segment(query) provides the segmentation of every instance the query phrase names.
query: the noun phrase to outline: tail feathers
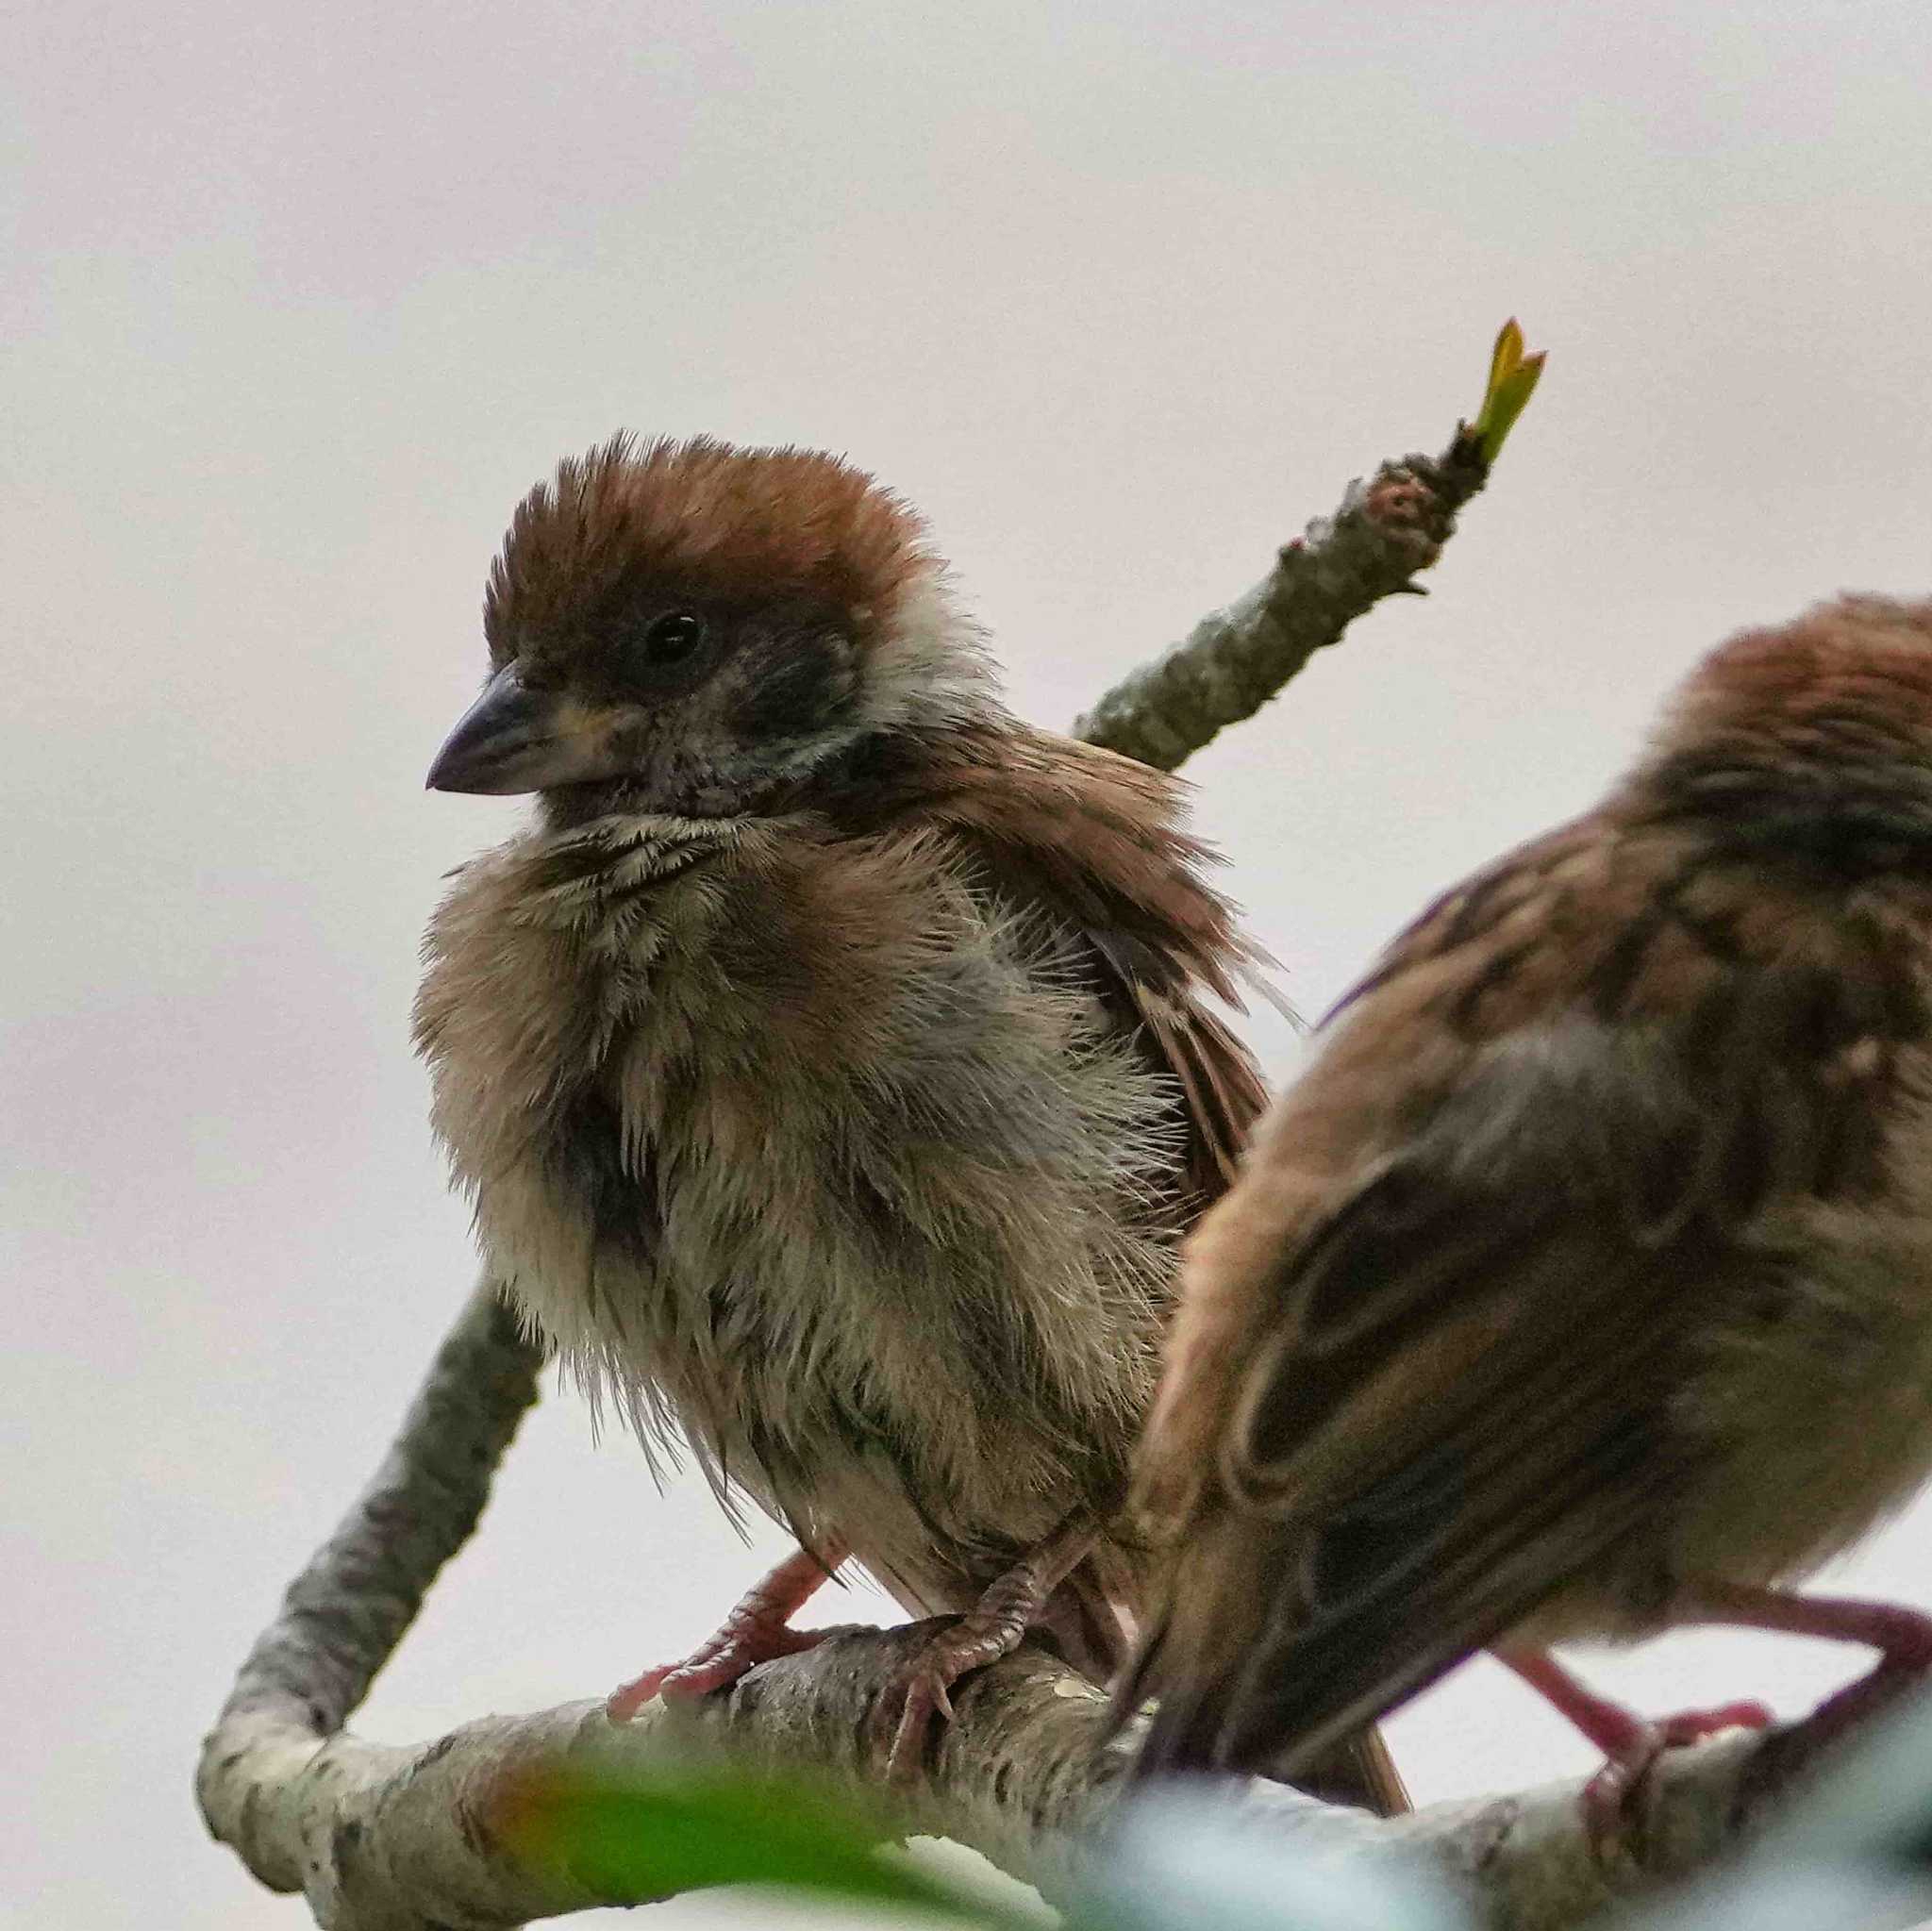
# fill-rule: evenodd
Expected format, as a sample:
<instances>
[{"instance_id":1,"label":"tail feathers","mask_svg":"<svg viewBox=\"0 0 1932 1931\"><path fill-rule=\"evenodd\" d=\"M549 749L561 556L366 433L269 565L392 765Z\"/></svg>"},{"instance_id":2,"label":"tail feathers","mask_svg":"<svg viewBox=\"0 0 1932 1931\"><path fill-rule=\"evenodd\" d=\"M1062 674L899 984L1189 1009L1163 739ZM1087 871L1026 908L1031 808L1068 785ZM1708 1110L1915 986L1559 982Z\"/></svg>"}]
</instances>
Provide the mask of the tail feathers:
<instances>
[{"instance_id":1,"label":"tail feathers","mask_svg":"<svg viewBox=\"0 0 1932 1931\"><path fill-rule=\"evenodd\" d=\"M1360 1806L1385 1818L1402 1815L1413 1807L1409 1794L1381 1732L1368 1721L1351 1734L1339 1725L1324 1730L1322 1740L1277 1761L1259 1751L1250 1761L1226 1747L1226 1739L1241 1736L1235 1701L1240 1671L1229 1668L1177 1683L1158 1701L1132 1775L1138 1780L1216 1770L1242 1769L1277 1777L1324 1801ZM1132 1711L1132 1690L1124 1686L1117 1693L1116 1715L1123 1720ZM1143 1689L1150 1679L1143 1673L1137 1678Z\"/></svg>"},{"instance_id":2,"label":"tail feathers","mask_svg":"<svg viewBox=\"0 0 1932 1931\"><path fill-rule=\"evenodd\" d=\"M1412 1807L1407 1790L1369 1709L1355 1725L1325 1726L1320 1741L1295 1751L1292 1764L1273 1761L1269 1750L1241 1751L1231 1745L1246 1740L1250 1671L1258 1655L1274 1651L1263 1620L1268 1605L1253 1584L1254 1540L1275 1540L1267 1529L1252 1522L1224 1524L1219 1534L1241 1538L1241 1559L1218 1561L1213 1539L1206 1539L1188 1553L1186 1593L1171 1599L1114 1690L1114 1722L1124 1723L1151 1695L1158 1700L1134 1770L1136 1779L1234 1769L1281 1776L1313 1795L1394 1817ZM1262 1556L1263 1573L1286 1573L1291 1556L1285 1545Z\"/></svg>"},{"instance_id":3,"label":"tail feathers","mask_svg":"<svg viewBox=\"0 0 1932 1931\"><path fill-rule=\"evenodd\" d=\"M1158 1698L1134 1767L1136 1781L1222 1768L1221 1740L1239 1672L1228 1663L1208 1670L1184 1667L1177 1661L1184 1645L1171 1606L1115 1687L1112 1716L1116 1726L1124 1724L1151 1695Z\"/></svg>"},{"instance_id":4,"label":"tail feathers","mask_svg":"<svg viewBox=\"0 0 1932 1931\"><path fill-rule=\"evenodd\" d=\"M1309 1794L1328 1802L1357 1806L1384 1818L1407 1814L1414 1806L1380 1729L1370 1726L1297 1766L1291 1774L1284 1773L1284 1778Z\"/></svg>"},{"instance_id":5,"label":"tail feathers","mask_svg":"<svg viewBox=\"0 0 1932 1931\"><path fill-rule=\"evenodd\" d=\"M1072 1664L1097 1683L1114 1682L1114 1722L1123 1723L1167 1674L1161 1662L1174 1630L1171 1620L1134 1654L1131 1621L1121 1606L1124 1576L1110 1573L1104 1550L1076 1567L1053 1593L1041 1617ZM1139 1777L1180 1770L1223 1767L1222 1740L1231 1729L1231 1701L1241 1687L1243 1642L1252 1643L1260 1634L1224 1613L1214 1623L1223 1668L1192 1673L1187 1686L1163 1696L1134 1774ZM1328 1802L1358 1806L1383 1816L1402 1815L1412 1806L1406 1787L1379 1731L1366 1726L1310 1752L1298 1752L1293 1769L1279 1773L1301 1789ZM1273 1773L1271 1765L1241 1765Z\"/></svg>"},{"instance_id":6,"label":"tail feathers","mask_svg":"<svg viewBox=\"0 0 1932 1931\"><path fill-rule=\"evenodd\" d=\"M1222 1768L1275 1773L1300 1787L1323 1772L1368 1725L1438 1680L1496 1632L1424 1621L1431 1605L1413 1603L1386 1618L1361 1616L1297 1638L1266 1641L1247 1659L1225 1694L1212 1746ZM1497 1626L1515 1619L1504 1614Z\"/></svg>"},{"instance_id":7,"label":"tail feathers","mask_svg":"<svg viewBox=\"0 0 1932 1931\"><path fill-rule=\"evenodd\" d=\"M1641 1490L1611 1490L1593 1511L1573 1509L1566 1483L1557 1482L1547 1502L1487 1523L1466 1522L1463 1535L1384 1574L1377 1584L1312 1620L1292 1592L1274 1596L1257 1585L1279 1566L1246 1573L1261 1606L1247 1613L1241 1650L1220 1653L1207 1672L1191 1666L1182 1680L1179 1709L1157 1763L1272 1773L1299 1783L1389 1710L1424 1690L1470 1655L1517 1625L1551 1595L1553 1577L1585 1573L1630 1529Z\"/></svg>"}]
</instances>

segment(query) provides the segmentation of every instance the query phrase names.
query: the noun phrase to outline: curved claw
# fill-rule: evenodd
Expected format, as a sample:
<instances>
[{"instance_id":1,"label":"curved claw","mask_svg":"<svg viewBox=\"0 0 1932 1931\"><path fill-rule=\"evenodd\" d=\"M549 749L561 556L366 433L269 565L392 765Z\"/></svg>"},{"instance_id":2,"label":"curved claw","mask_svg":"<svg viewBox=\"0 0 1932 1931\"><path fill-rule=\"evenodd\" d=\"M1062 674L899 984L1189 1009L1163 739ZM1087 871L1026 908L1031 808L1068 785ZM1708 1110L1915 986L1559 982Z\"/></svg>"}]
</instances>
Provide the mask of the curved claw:
<instances>
[{"instance_id":1,"label":"curved claw","mask_svg":"<svg viewBox=\"0 0 1932 1931\"><path fill-rule=\"evenodd\" d=\"M916 1778L924 1769L935 1716L946 1724L957 1720L950 1688L972 1671L1000 1658L1018 1645L1024 1625L973 1614L934 1637L895 1675L875 1703L871 1724L874 1749L885 1749L887 1775L899 1784Z\"/></svg>"},{"instance_id":2,"label":"curved claw","mask_svg":"<svg viewBox=\"0 0 1932 1931\"><path fill-rule=\"evenodd\" d=\"M614 1690L606 1698L606 1715L611 1722L627 1722L635 1718L639 1711L658 1695L663 1682L676 1671L677 1665L661 1665L649 1670Z\"/></svg>"},{"instance_id":3,"label":"curved claw","mask_svg":"<svg viewBox=\"0 0 1932 1931\"><path fill-rule=\"evenodd\" d=\"M928 1670L919 1670L890 1688L877 1706L877 1730L891 1730L886 1763L887 1776L891 1782L902 1785L916 1778L923 1771L935 1715L949 1723L956 1717L944 1677ZM896 1705L896 1723L892 1714Z\"/></svg>"},{"instance_id":4,"label":"curved claw","mask_svg":"<svg viewBox=\"0 0 1932 1931\"><path fill-rule=\"evenodd\" d=\"M1579 1801L1587 1839L1594 1858L1602 1863L1636 1814L1639 1794L1665 1747L1660 1733L1653 1733L1647 1746L1639 1746L1631 1755L1607 1760L1585 1784Z\"/></svg>"}]
</instances>

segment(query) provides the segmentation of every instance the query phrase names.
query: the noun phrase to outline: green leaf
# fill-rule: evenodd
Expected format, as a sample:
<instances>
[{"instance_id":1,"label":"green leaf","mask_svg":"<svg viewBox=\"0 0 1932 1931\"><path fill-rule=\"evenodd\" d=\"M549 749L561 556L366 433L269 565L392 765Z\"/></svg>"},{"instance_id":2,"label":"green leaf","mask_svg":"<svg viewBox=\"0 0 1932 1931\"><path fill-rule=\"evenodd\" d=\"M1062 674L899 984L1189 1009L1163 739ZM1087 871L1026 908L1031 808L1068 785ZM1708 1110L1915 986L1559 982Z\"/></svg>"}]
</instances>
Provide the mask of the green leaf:
<instances>
[{"instance_id":1,"label":"green leaf","mask_svg":"<svg viewBox=\"0 0 1932 1931\"><path fill-rule=\"evenodd\" d=\"M1514 317L1505 323L1495 341L1484 399L1474 423L1463 425L1463 434L1474 442L1484 464L1493 463L1515 423L1524 409L1540 380L1547 352L1525 355L1524 335Z\"/></svg>"},{"instance_id":2,"label":"green leaf","mask_svg":"<svg viewBox=\"0 0 1932 1931\"><path fill-rule=\"evenodd\" d=\"M558 1869L599 1899L635 1904L716 1885L750 1885L780 1889L950 1923L968 1923L1017 1931L1032 1922L964 1893L879 1853L881 1827L856 1808L808 1784L695 1768L651 1778L602 1778L586 1773L523 1778L499 1800L494 1820L505 1844L530 1863Z\"/></svg>"}]
</instances>

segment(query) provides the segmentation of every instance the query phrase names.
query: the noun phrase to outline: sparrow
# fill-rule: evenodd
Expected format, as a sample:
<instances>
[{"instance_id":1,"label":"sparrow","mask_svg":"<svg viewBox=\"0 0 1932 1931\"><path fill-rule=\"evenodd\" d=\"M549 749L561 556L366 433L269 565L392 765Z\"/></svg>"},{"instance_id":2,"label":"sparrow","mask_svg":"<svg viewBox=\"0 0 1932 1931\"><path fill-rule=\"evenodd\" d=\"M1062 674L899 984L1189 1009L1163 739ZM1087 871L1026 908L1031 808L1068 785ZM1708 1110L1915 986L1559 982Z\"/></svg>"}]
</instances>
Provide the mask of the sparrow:
<instances>
[{"instance_id":1,"label":"sparrow","mask_svg":"<svg viewBox=\"0 0 1932 1931\"><path fill-rule=\"evenodd\" d=\"M1724 643L1689 676L1641 757L1594 809L1484 869L1424 909L1323 1024L1311 1060L1258 1127L1240 1178L1190 1237L1159 1393L1136 1463L1135 1504L1174 1549L1116 1706L1159 1697L1138 1773L1297 1767L1487 1647L1607 1753L1585 1804L1599 1827L1615 1821L1663 1747L1770 1715L1754 1702L1649 1722L1594 1693L1550 1652L1572 1639L1631 1640L1679 1623L1728 1623L1869 1644L1880 1662L1834 1706L1846 1718L1932 1665L1932 1618L1900 1606L1807 1597L1790 1586L1912 1497L1932 1463L1932 604L1852 596Z\"/></svg>"},{"instance_id":2,"label":"sparrow","mask_svg":"<svg viewBox=\"0 0 1932 1931\"><path fill-rule=\"evenodd\" d=\"M1181 826L1182 790L1166 774L1018 722L917 514L858 469L823 452L621 437L562 466L517 508L486 589L490 678L434 760L432 789L538 796L526 828L460 870L428 929L414 1035L432 1079L432 1120L495 1272L596 1403L628 1422L654 1458L687 1444L727 1507L747 1500L788 1528L799 1545L685 1662L647 1672L609 1699L619 1720L657 1696L697 1696L821 1639L789 1619L848 1556L915 1616L955 1614L877 1706L894 1775L914 1772L958 1677L1043 1627L1075 1667L1105 1682L1127 1655L1147 1557L1115 1523L1174 1298L1179 1236L1225 1184L1266 1093L1253 1059L1220 1014L1267 963L1203 875L1210 854ZM1401 1782L1374 1737L1351 1740L1309 1775L1329 1793L1400 1808Z\"/></svg>"}]
</instances>

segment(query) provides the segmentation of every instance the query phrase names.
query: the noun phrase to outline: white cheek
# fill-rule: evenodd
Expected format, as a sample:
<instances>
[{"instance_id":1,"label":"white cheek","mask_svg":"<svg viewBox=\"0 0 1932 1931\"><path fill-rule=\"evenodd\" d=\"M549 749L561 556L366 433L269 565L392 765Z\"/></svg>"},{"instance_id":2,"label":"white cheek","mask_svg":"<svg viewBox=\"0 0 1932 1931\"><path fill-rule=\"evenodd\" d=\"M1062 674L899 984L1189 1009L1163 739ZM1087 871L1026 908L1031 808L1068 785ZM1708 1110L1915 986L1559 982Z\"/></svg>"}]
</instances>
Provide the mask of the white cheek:
<instances>
[{"instance_id":1,"label":"white cheek","mask_svg":"<svg viewBox=\"0 0 1932 1931\"><path fill-rule=\"evenodd\" d=\"M858 714L863 728L887 729L914 723L960 724L985 717L998 703L995 676L981 630L956 604L942 577L936 574L915 581L902 593L891 628L874 647Z\"/></svg>"}]
</instances>

